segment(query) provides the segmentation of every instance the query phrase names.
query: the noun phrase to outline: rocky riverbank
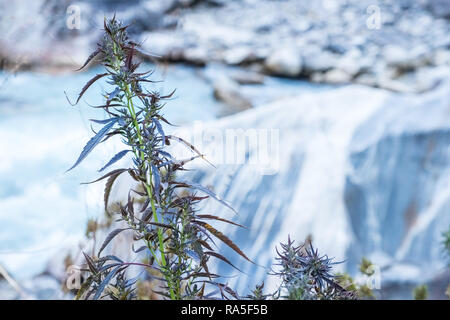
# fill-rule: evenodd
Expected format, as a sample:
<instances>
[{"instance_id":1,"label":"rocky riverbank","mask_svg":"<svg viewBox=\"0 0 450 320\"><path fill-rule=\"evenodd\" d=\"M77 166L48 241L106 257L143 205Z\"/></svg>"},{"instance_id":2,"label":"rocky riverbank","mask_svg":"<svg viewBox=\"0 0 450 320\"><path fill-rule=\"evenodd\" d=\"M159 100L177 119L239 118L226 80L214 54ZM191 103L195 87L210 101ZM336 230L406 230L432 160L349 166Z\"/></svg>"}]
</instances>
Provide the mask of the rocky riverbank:
<instances>
[{"instance_id":1,"label":"rocky riverbank","mask_svg":"<svg viewBox=\"0 0 450 320\"><path fill-rule=\"evenodd\" d=\"M440 0L411 1L413 0L373 2L368 0L339 2L335 1L297 1L293 0L265 1L246 0L236 1L203 0L199 1L175 0L160 2L147 0L121 1L79 1L81 24L79 30L67 30L67 3L59 1L34 1L32 6L24 8L17 1L1 9L1 29L9 31L0 36L1 55L6 60L30 66L50 66L79 65L99 38L103 17L115 13L119 18L132 25L131 30L141 40L146 51L160 56L159 60L167 62L185 62L201 65L218 62L228 65L240 65L254 72L296 78L305 78L315 82L338 83L356 83L403 92L424 92L436 86L442 77L438 67L450 64L450 25L448 4ZM35 16L34 20L26 19L26 24L15 23L13 29L6 25L19 17ZM40 19L45 27L33 28Z\"/></svg>"}]
</instances>

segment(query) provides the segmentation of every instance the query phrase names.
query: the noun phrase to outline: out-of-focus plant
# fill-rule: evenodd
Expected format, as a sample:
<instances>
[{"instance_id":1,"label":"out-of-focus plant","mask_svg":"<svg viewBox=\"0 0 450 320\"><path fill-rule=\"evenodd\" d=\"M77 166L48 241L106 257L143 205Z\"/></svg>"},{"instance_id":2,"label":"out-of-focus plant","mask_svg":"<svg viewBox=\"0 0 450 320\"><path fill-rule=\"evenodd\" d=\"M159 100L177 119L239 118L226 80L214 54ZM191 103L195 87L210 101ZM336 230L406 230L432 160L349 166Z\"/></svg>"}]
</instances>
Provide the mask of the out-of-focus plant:
<instances>
[{"instance_id":1,"label":"out-of-focus plant","mask_svg":"<svg viewBox=\"0 0 450 320\"><path fill-rule=\"evenodd\" d=\"M170 98L173 94L162 96L157 92L149 92L143 85L154 82L149 78L152 72L138 72L139 63L134 63L133 59L140 46L127 37L127 27L113 18L104 22L104 36L96 51L91 54L81 69L96 57L100 57L106 72L97 75L85 84L76 100L77 104L88 88L99 79L106 77L114 89L109 93L104 94L105 104L97 107L105 111L109 118L92 121L103 126L87 144L70 170L79 165L96 146L114 136L121 136L125 148L114 156L98 171L103 171L127 155L131 155L133 167L112 170L91 183L107 179L104 194L104 204L106 212L125 226L114 230L107 236L96 255L85 255L89 275L78 292L77 298L88 298L132 299L136 297L136 279L126 279L126 270L133 265L146 270L153 270L152 277L163 284L152 291L161 297L172 299L238 298L237 294L225 284L218 282L219 275L211 273L208 266L211 256L232 265L228 259L213 249L214 237L222 241L246 260L251 261L229 238L206 221L218 221L242 227L236 223L211 214L199 214L196 208L199 202L209 197L214 199L234 211L230 205L210 190L198 184L177 180L177 173L184 169L185 164L195 159L204 157L196 148L186 141L176 136L165 134L162 123L171 124L163 117L161 100ZM125 231L132 232L134 241L133 250L136 255L144 253L149 257L146 262L126 262L114 255L101 255L115 236ZM138 186L129 190L127 203L108 207L108 200L113 185L119 176L126 173L133 178ZM171 142L179 143L192 151L193 156L187 159L175 159L166 149ZM142 293L142 285L138 291ZM139 244L135 250L134 244Z\"/></svg>"},{"instance_id":2,"label":"out-of-focus plant","mask_svg":"<svg viewBox=\"0 0 450 320\"><path fill-rule=\"evenodd\" d=\"M420 285L416 287L415 287L413 291L413 296L414 300L426 300L428 297L428 289L426 285Z\"/></svg>"},{"instance_id":3,"label":"out-of-focus plant","mask_svg":"<svg viewBox=\"0 0 450 320\"><path fill-rule=\"evenodd\" d=\"M449 229L445 232L442 233L443 238L442 243L443 248L448 259L449 258L450 260L450 226Z\"/></svg>"},{"instance_id":4,"label":"out-of-focus plant","mask_svg":"<svg viewBox=\"0 0 450 320\"><path fill-rule=\"evenodd\" d=\"M442 233L443 238L442 243L443 248L445 252L447 259L449 259L449 265L450 263L450 226L447 231ZM445 293L450 300L450 284L449 284Z\"/></svg>"},{"instance_id":5,"label":"out-of-focus plant","mask_svg":"<svg viewBox=\"0 0 450 320\"><path fill-rule=\"evenodd\" d=\"M355 299L356 295L354 291L345 288L340 285L332 271L333 266L341 262L335 262L326 255L320 255L317 249L314 249L311 243L297 246L289 237L287 243L281 243L281 253L277 248L277 263L275 267L278 270L273 270L270 274L281 277L281 285L273 297L292 300L334 300Z\"/></svg>"},{"instance_id":6,"label":"out-of-focus plant","mask_svg":"<svg viewBox=\"0 0 450 320\"><path fill-rule=\"evenodd\" d=\"M355 293L358 299L376 299L375 295L372 289L366 284L362 284L358 283L347 273L337 273L336 276L336 281L345 289ZM364 257L363 257L359 266L359 269L362 274L368 277L373 276L375 272L373 266L372 262Z\"/></svg>"}]
</instances>

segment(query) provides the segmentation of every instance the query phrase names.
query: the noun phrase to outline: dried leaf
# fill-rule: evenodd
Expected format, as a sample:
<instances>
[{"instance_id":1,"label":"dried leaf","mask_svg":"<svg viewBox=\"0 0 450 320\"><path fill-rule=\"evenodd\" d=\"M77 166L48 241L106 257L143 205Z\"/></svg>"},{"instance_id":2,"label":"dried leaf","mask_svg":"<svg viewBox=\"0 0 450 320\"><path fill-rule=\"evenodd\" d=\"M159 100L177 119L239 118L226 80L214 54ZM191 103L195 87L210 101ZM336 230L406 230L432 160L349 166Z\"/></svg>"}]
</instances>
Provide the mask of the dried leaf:
<instances>
[{"instance_id":1,"label":"dried leaf","mask_svg":"<svg viewBox=\"0 0 450 320\"><path fill-rule=\"evenodd\" d=\"M240 249L239 247L232 242L229 238L219 231L210 225L204 222L194 220L193 222L201 225L209 231L209 232L222 241L240 255L248 261L252 263L253 263Z\"/></svg>"}]
</instances>

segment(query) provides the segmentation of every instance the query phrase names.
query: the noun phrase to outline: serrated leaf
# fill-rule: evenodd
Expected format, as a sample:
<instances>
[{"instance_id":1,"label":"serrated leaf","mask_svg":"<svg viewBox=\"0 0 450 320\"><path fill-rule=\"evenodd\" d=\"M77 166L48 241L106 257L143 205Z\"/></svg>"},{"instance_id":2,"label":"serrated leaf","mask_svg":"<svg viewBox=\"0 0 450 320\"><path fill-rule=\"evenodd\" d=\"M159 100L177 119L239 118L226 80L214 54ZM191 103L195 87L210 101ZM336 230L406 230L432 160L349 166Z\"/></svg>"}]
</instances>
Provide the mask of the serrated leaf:
<instances>
[{"instance_id":1,"label":"serrated leaf","mask_svg":"<svg viewBox=\"0 0 450 320\"><path fill-rule=\"evenodd\" d=\"M91 273L96 274L97 272L97 267L96 267L94 262L91 257L84 252L82 252L88 265L89 269L90 269Z\"/></svg>"},{"instance_id":2,"label":"serrated leaf","mask_svg":"<svg viewBox=\"0 0 450 320\"><path fill-rule=\"evenodd\" d=\"M220 197L214 193L214 192L203 186L199 184L195 183L188 183L186 182L185 184L190 186L191 187L199 190L207 194L230 209L235 213L237 214L237 211L233 208L232 208L230 204L229 204Z\"/></svg>"},{"instance_id":3,"label":"serrated leaf","mask_svg":"<svg viewBox=\"0 0 450 320\"><path fill-rule=\"evenodd\" d=\"M132 249L134 253L138 253L146 249L148 249L148 247L144 245L135 250L134 247L134 245L132 245Z\"/></svg>"},{"instance_id":4,"label":"serrated leaf","mask_svg":"<svg viewBox=\"0 0 450 320\"><path fill-rule=\"evenodd\" d=\"M108 177L117 173L122 173L128 170L129 169L115 169L117 170L110 171L110 172L95 180L90 182L80 183L83 184L91 184L102 180Z\"/></svg>"},{"instance_id":5,"label":"serrated leaf","mask_svg":"<svg viewBox=\"0 0 450 320\"><path fill-rule=\"evenodd\" d=\"M199 242L203 247L207 248L207 249L212 251L213 250L211 246L205 241L200 239L198 239L197 242Z\"/></svg>"},{"instance_id":6,"label":"serrated leaf","mask_svg":"<svg viewBox=\"0 0 450 320\"><path fill-rule=\"evenodd\" d=\"M99 250L98 255L99 257L101 253L105 248L113 239L116 236L123 231L130 229L128 228L123 228L121 229L116 229L110 232L103 243L100 249Z\"/></svg>"},{"instance_id":7,"label":"serrated leaf","mask_svg":"<svg viewBox=\"0 0 450 320\"><path fill-rule=\"evenodd\" d=\"M73 166L69 169L66 172L71 170L81 163L94 148L100 143L103 138L112 128L117 121L117 117L116 119L112 120L107 124L93 137L92 137L83 149L79 157Z\"/></svg>"},{"instance_id":8,"label":"serrated leaf","mask_svg":"<svg viewBox=\"0 0 450 320\"><path fill-rule=\"evenodd\" d=\"M102 78L103 77L108 75L108 73L104 73L102 74L98 74L88 81L84 87L82 89L77 99L75 104L77 104L88 88L94 83L98 80Z\"/></svg>"},{"instance_id":9,"label":"serrated leaf","mask_svg":"<svg viewBox=\"0 0 450 320\"><path fill-rule=\"evenodd\" d=\"M117 119L115 118L111 118L107 119L99 120L93 119L89 119L89 120L98 124L104 124L108 123L112 121L117 121Z\"/></svg>"},{"instance_id":10,"label":"serrated leaf","mask_svg":"<svg viewBox=\"0 0 450 320\"><path fill-rule=\"evenodd\" d=\"M117 266L117 267L110 272L109 272L105 278L98 287L94 297L94 298L92 299L97 300L99 299L101 294L104 290L105 288L111 280L115 275L121 266Z\"/></svg>"},{"instance_id":11,"label":"serrated leaf","mask_svg":"<svg viewBox=\"0 0 450 320\"><path fill-rule=\"evenodd\" d=\"M184 250L184 251L187 255L195 260L195 261L200 262L201 258L199 254L198 254L194 251L187 249Z\"/></svg>"},{"instance_id":12,"label":"serrated leaf","mask_svg":"<svg viewBox=\"0 0 450 320\"><path fill-rule=\"evenodd\" d=\"M166 145L165 144L165 134L163 129L159 121L155 118L152 119L152 120L156 127L159 133L162 137L162 146Z\"/></svg>"},{"instance_id":13,"label":"serrated leaf","mask_svg":"<svg viewBox=\"0 0 450 320\"><path fill-rule=\"evenodd\" d=\"M221 232L217 230L213 227L207 223L200 221L198 221L194 220L193 222L201 225L205 228L212 234L219 239L236 252L248 261L252 263L253 263L240 249L237 245L233 243L230 239Z\"/></svg>"},{"instance_id":14,"label":"serrated leaf","mask_svg":"<svg viewBox=\"0 0 450 320\"><path fill-rule=\"evenodd\" d=\"M172 226L167 224L155 222L146 222L146 224L157 226L163 228L171 229L173 230L176 229Z\"/></svg>"},{"instance_id":15,"label":"serrated leaf","mask_svg":"<svg viewBox=\"0 0 450 320\"><path fill-rule=\"evenodd\" d=\"M116 87L115 90L108 94L107 105L111 104L110 103L121 91L119 87Z\"/></svg>"},{"instance_id":16,"label":"serrated leaf","mask_svg":"<svg viewBox=\"0 0 450 320\"><path fill-rule=\"evenodd\" d=\"M152 164L151 167L152 172L152 176L154 180L154 191L156 198L159 203L160 200L160 190L161 180L159 171L156 167L156 166Z\"/></svg>"},{"instance_id":17,"label":"serrated leaf","mask_svg":"<svg viewBox=\"0 0 450 320\"><path fill-rule=\"evenodd\" d=\"M207 255L213 256L223 261L231 266L241 272L241 270L235 266L226 258L224 256L213 251L208 251L204 253Z\"/></svg>"},{"instance_id":18,"label":"serrated leaf","mask_svg":"<svg viewBox=\"0 0 450 320\"><path fill-rule=\"evenodd\" d=\"M96 57L101 51L101 49L100 48L96 49L93 53L92 52L85 62L79 69L78 69L74 71L79 71L81 70L88 65L90 61Z\"/></svg>"},{"instance_id":19,"label":"serrated leaf","mask_svg":"<svg viewBox=\"0 0 450 320\"><path fill-rule=\"evenodd\" d=\"M123 150L118 153L103 167L98 171L101 172L107 168L121 159L129 152L132 150Z\"/></svg>"},{"instance_id":20,"label":"serrated leaf","mask_svg":"<svg viewBox=\"0 0 450 320\"><path fill-rule=\"evenodd\" d=\"M176 136L169 135L165 138L177 141L183 144L187 147L193 152L195 153L206 162L212 166L215 167L212 163L207 160L203 154L192 145L192 144L181 138Z\"/></svg>"},{"instance_id":21,"label":"serrated leaf","mask_svg":"<svg viewBox=\"0 0 450 320\"><path fill-rule=\"evenodd\" d=\"M247 229L248 228L242 225L226 219L218 217L213 215L200 214L195 216L202 219L208 219L220 221L231 224L237 226Z\"/></svg>"},{"instance_id":22,"label":"serrated leaf","mask_svg":"<svg viewBox=\"0 0 450 320\"><path fill-rule=\"evenodd\" d=\"M108 202L110 193L114 182L118 177L118 176L126 170L120 169L118 169L114 174L109 177L105 185L104 196L104 200L105 212L107 212L108 206Z\"/></svg>"},{"instance_id":23,"label":"serrated leaf","mask_svg":"<svg viewBox=\"0 0 450 320\"><path fill-rule=\"evenodd\" d=\"M87 289L90 287L93 281L93 279L94 278L90 277L83 282L81 286L78 290L77 294L75 298L75 300L79 300Z\"/></svg>"}]
</instances>

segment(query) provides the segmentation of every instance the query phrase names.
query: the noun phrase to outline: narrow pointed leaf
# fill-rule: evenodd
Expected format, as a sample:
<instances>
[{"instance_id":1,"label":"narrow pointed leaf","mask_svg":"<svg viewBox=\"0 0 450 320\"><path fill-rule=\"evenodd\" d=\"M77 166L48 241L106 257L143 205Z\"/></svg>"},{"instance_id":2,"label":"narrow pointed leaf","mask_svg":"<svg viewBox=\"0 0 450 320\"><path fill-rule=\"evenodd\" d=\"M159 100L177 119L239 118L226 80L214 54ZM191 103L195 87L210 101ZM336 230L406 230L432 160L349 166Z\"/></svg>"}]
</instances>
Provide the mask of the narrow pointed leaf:
<instances>
[{"instance_id":1,"label":"narrow pointed leaf","mask_svg":"<svg viewBox=\"0 0 450 320\"><path fill-rule=\"evenodd\" d=\"M129 150L123 150L115 155L106 165L99 170L99 172L101 172L107 168L121 159L129 152L131 151Z\"/></svg>"},{"instance_id":2,"label":"narrow pointed leaf","mask_svg":"<svg viewBox=\"0 0 450 320\"><path fill-rule=\"evenodd\" d=\"M108 118L110 119L99 120L93 119L89 119L90 121L100 124L106 124L112 121L118 121L118 119L116 118Z\"/></svg>"},{"instance_id":3,"label":"narrow pointed leaf","mask_svg":"<svg viewBox=\"0 0 450 320\"><path fill-rule=\"evenodd\" d=\"M71 170L81 163L86 157L101 141L106 134L111 130L115 123L116 123L117 119L113 121L111 121L107 124L92 138L91 138L82 151L79 157L73 166L69 169L66 172Z\"/></svg>"},{"instance_id":4,"label":"narrow pointed leaf","mask_svg":"<svg viewBox=\"0 0 450 320\"><path fill-rule=\"evenodd\" d=\"M82 183L83 184L91 184L102 180L112 175L115 175L117 173L122 173L126 171L128 171L128 169L115 169L117 170L110 171L110 172L95 180L90 182Z\"/></svg>"},{"instance_id":5,"label":"narrow pointed leaf","mask_svg":"<svg viewBox=\"0 0 450 320\"><path fill-rule=\"evenodd\" d=\"M210 225L204 222L200 221L192 221L194 222L201 225L209 231L209 232L222 241L232 249L248 261L252 263L253 263L240 249L239 247L232 242L229 238L219 231Z\"/></svg>"},{"instance_id":6,"label":"narrow pointed leaf","mask_svg":"<svg viewBox=\"0 0 450 320\"><path fill-rule=\"evenodd\" d=\"M102 245L99 250L98 255L99 257L101 253L106 247L114 238L115 237L120 233L130 228L123 228L121 229L116 229L110 232L104 241Z\"/></svg>"},{"instance_id":7,"label":"narrow pointed leaf","mask_svg":"<svg viewBox=\"0 0 450 320\"><path fill-rule=\"evenodd\" d=\"M102 74L98 74L86 83L86 84L81 91L77 99L75 104L77 104L88 88L94 83L101 78L108 75L108 73L104 73Z\"/></svg>"},{"instance_id":8,"label":"narrow pointed leaf","mask_svg":"<svg viewBox=\"0 0 450 320\"><path fill-rule=\"evenodd\" d=\"M248 228L244 226L226 219L222 218L212 215L200 214L202 215L197 215L196 217L203 219L209 219L216 220L231 224L237 226L247 229Z\"/></svg>"},{"instance_id":9,"label":"narrow pointed leaf","mask_svg":"<svg viewBox=\"0 0 450 320\"><path fill-rule=\"evenodd\" d=\"M231 266L241 272L241 270L234 265L226 258L224 256L213 251L207 251L209 252L205 252L205 254L216 257L217 258L223 261Z\"/></svg>"},{"instance_id":10,"label":"narrow pointed leaf","mask_svg":"<svg viewBox=\"0 0 450 320\"><path fill-rule=\"evenodd\" d=\"M152 120L156 127L158 131L162 138L162 146L166 145L165 144L165 134L161 124L156 118L153 118Z\"/></svg>"},{"instance_id":11,"label":"narrow pointed leaf","mask_svg":"<svg viewBox=\"0 0 450 320\"><path fill-rule=\"evenodd\" d=\"M230 209L235 213L237 214L237 212L233 207L220 197L214 193L214 192L203 186L199 184L195 183L185 183L188 185L205 193L213 198L217 201L224 205Z\"/></svg>"},{"instance_id":12,"label":"narrow pointed leaf","mask_svg":"<svg viewBox=\"0 0 450 320\"><path fill-rule=\"evenodd\" d=\"M91 257L84 252L82 252L84 256L90 270L93 274L97 273L97 269L94 262Z\"/></svg>"},{"instance_id":13,"label":"narrow pointed leaf","mask_svg":"<svg viewBox=\"0 0 450 320\"><path fill-rule=\"evenodd\" d=\"M156 198L159 203L160 199L160 188L161 182L159 170L152 164L151 166L152 174L154 181L154 191Z\"/></svg>"},{"instance_id":14,"label":"narrow pointed leaf","mask_svg":"<svg viewBox=\"0 0 450 320\"><path fill-rule=\"evenodd\" d=\"M80 68L75 70L75 71L79 71L81 70L88 65L90 61L96 57L101 51L101 49L100 48L96 49L93 53L92 52L85 62Z\"/></svg>"},{"instance_id":15,"label":"narrow pointed leaf","mask_svg":"<svg viewBox=\"0 0 450 320\"><path fill-rule=\"evenodd\" d=\"M105 288L111 280L115 275L121 266L119 265L109 273L108 274L98 287L94 297L94 298L92 299L97 300L99 299L101 294L104 290Z\"/></svg>"}]
</instances>

